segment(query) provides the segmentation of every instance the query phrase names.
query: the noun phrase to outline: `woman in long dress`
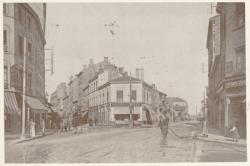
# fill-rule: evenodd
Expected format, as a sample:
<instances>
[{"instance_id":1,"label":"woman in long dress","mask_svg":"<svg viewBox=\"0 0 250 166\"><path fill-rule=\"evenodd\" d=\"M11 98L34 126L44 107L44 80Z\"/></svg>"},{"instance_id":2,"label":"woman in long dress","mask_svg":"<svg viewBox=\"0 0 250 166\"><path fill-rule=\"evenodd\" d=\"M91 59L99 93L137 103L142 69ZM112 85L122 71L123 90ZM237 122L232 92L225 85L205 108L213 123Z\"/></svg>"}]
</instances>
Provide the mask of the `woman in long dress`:
<instances>
[{"instance_id":1,"label":"woman in long dress","mask_svg":"<svg viewBox=\"0 0 250 166\"><path fill-rule=\"evenodd\" d=\"M35 137L35 121L34 123L33 119L31 119L29 124L30 126L30 136L31 138Z\"/></svg>"}]
</instances>

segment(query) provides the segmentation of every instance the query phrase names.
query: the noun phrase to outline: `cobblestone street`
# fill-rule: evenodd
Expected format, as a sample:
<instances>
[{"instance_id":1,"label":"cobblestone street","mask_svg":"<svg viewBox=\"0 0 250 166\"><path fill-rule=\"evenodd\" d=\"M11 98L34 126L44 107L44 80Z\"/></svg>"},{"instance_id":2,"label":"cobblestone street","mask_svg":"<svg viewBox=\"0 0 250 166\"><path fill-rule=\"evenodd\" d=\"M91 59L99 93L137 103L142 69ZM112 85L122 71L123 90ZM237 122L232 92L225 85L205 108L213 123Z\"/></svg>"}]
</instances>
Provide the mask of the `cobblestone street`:
<instances>
[{"instance_id":1,"label":"cobblestone street","mask_svg":"<svg viewBox=\"0 0 250 166\"><path fill-rule=\"evenodd\" d=\"M159 129L155 127L149 128L136 128L132 129L128 128L112 128L102 131L83 132L82 134L64 133L58 133L39 139L23 143L12 145L6 145L6 162L14 163L18 162L35 163L95 163L104 162L108 163L113 162L143 162L147 163L154 162L172 162L217 161L228 161L232 160L232 156L234 156L233 160L242 161L246 160L246 147L238 147L235 145L224 145L215 143L193 140L189 137L193 127L191 127L182 123L172 126L173 131L180 136L184 136L184 140L170 132L167 146L161 146L160 143L161 137ZM216 153L220 153L220 157L216 158Z\"/></svg>"}]
</instances>

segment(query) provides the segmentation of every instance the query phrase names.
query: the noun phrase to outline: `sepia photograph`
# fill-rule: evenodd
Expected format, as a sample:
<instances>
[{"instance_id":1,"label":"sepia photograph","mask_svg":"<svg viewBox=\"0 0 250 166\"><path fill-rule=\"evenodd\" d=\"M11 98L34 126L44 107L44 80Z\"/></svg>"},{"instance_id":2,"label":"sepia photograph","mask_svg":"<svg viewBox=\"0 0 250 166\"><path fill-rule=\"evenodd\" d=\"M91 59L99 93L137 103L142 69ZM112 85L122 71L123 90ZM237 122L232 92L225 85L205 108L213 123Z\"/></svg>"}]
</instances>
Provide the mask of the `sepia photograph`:
<instances>
[{"instance_id":1,"label":"sepia photograph","mask_svg":"<svg viewBox=\"0 0 250 166\"><path fill-rule=\"evenodd\" d=\"M1 94L2 102L3 150L3 160L4 164L53 163L69 164L78 163L180 163L247 162L247 142L246 55L245 2L214 2L97 2L93 3L89 2L7 2L1 2L2 14L2 73L3 83Z\"/></svg>"}]
</instances>

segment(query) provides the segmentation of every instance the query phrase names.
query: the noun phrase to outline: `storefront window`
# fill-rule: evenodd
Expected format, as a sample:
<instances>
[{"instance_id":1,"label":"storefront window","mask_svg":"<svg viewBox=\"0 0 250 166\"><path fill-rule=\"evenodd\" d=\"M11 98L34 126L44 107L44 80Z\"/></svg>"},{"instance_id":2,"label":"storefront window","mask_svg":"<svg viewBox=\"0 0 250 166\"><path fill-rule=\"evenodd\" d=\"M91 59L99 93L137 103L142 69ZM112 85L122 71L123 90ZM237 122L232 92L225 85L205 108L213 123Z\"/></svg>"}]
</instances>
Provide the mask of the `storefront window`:
<instances>
[{"instance_id":1,"label":"storefront window","mask_svg":"<svg viewBox=\"0 0 250 166\"><path fill-rule=\"evenodd\" d=\"M4 66L4 88L7 89L8 87L8 67L6 66Z\"/></svg>"}]
</instances>

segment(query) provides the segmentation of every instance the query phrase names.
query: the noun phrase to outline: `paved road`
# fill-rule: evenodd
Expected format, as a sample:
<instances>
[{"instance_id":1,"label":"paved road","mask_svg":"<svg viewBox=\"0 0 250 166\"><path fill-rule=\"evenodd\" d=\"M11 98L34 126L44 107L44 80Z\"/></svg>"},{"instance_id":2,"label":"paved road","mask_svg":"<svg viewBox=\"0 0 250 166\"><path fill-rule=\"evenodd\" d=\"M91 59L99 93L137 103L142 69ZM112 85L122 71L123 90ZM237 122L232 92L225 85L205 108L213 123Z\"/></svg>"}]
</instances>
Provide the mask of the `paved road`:
<instances>
[{"instance_id":1,"label":"paved road","mask_svg":"<svg viewBox=\"0 0 250 166\"><path fill-rule=\"evenodd\" d=\"M242 161L246 160L246 149L239 147L232 147L232 145L224 145L213 143L203 142L190 139L190 134L192 128L181 123L172 127L172 128L178 136L182 136L186 139L182 139L170 132L168 139L168 145L164 146L160 145L161 137L160 132L158 128L138 128L134 129L124 128L120 128L108 129L100 131L85 132L81 134L77 135L70 133L59 134L59 133L35 140L23 143L12 145L6 145L5 150L5 155L6 162L13 163L95 163L126 162L142 162L146 163L157 162L183 162L206 161L213 161L213 159L221 162L222 158L218 157L218 153L226 161L230 161L233 155L238 161Z\"/></svg>"}]
</instances>

